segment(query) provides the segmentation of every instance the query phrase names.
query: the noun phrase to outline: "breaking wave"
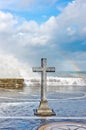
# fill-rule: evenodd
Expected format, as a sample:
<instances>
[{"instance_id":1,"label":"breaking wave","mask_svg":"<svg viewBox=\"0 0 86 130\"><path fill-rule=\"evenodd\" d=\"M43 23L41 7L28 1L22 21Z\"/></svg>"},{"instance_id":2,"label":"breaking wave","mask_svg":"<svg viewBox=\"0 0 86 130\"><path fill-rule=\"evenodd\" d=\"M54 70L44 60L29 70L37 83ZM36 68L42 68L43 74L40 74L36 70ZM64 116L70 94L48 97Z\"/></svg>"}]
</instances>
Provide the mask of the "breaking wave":
<instances>
[{"instance_id":1,"label":"breaking wave","mask_svg":"<svg viewBox=\"0 0 86 130\"><path fill-rule=\"evenodd\" d=\"M25 79L26 78L30 78L28 77L33 76L34 78L34 73L33 75L31 68L28 64L24 63L14 56L12 55L4 54L0 54L0 78L21 78L21 77Z\"/></svg>"},{"instance_id":2,"label":"breaking wave","mask_svg":"<svg viewBox=\"0 0 86 130\"><path fill-rule=\"evenodd\" d=\"M68 77L56 77L50 76L52 77L48 77L47 80L47 85L49 86L53 86L66 85L76 85L85 86L86 84L86 78L84 77L85 78L80 77L82 78ZM25 79L26 84L32 86L30 85L40 86L40 80L41 82L40 78L30 78L26 80Z\"/></svg>"}]
</instances>

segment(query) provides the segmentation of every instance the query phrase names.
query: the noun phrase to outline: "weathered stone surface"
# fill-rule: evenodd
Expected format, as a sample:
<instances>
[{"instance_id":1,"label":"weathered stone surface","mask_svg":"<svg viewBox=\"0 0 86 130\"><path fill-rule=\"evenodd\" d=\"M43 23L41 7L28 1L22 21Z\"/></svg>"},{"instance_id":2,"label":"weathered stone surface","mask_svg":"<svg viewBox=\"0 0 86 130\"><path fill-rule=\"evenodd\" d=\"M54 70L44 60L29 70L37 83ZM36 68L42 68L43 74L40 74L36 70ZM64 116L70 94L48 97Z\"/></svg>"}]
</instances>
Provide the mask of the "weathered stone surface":
<instances>
[{"instance_id":1,"label":"weathered stone surface","mask_svg":"<svg viewBox=\"0 0 86 130\"><path fill-rule=\"evenodd\" d=\"M56 115L53 110L49 108L47 100L45 101L41 101L39 107L35 112L35 115L42 116L51 116L52 114L52 116Z\"/></svg>"},{"instance_id":2,"label":"weathered stone surface","mask_svg":"<svg viewBox=\"0 0 86 130\"><path fill-rule=\"evenodd\" d=\"M21 78L17 79L19 78L15 79L17 78L11 78L13 79L9 78L4 78L0 79L0 88L14 89L22 89L24 86L24 79L19 79Z\"/></svg>"}]
</instances>

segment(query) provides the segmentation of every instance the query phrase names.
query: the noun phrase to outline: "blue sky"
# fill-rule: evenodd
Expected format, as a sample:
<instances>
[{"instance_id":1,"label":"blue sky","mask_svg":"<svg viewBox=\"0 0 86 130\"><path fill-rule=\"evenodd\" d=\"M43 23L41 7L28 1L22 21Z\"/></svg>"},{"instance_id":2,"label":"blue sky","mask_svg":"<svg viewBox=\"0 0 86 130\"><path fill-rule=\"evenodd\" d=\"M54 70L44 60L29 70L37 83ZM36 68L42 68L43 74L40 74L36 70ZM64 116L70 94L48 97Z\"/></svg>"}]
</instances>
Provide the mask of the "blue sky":
<instances>
[{"instance_id":1,"label":"blue sky","mask_svg":"<svg viewBox=\"0 0 86 130\"><path fill-rule=\"evenodd\" d=\"M0 0L0 55L3 55L3 57L6 57L6 55L12 56L16 58L19 63L23 63L26 64L31 67L36 65L40 65L40 61L41 57L45 57L48 59L49 65L54 66L56 67L57 71L61 70L68 71L73 71L71 70L78 71L76 70L86 71L86 0L4 0Z\"/></svg>"},{"instance_id":2,"label":"blue sky","mask_svg":"<svg viewBox=\"0 0 86 130\"><path fill-rule=\"evenodd\" d=\"M8 0L10 1L5 0L0 2L1 4L1 8L3 11L13 13L11 14L15 15L25 18L27 20L34 20L38 22L38 23L42 23L47 20L52 16L55 16L59 15L64 8L65 7L66 7L69 2L70 2L74 0L43 0L45 1L41 0L24 0L26 1L22 0L17 0L19 1L15 0L16 1L12 0Z\"/></svg>"}]
</instances>

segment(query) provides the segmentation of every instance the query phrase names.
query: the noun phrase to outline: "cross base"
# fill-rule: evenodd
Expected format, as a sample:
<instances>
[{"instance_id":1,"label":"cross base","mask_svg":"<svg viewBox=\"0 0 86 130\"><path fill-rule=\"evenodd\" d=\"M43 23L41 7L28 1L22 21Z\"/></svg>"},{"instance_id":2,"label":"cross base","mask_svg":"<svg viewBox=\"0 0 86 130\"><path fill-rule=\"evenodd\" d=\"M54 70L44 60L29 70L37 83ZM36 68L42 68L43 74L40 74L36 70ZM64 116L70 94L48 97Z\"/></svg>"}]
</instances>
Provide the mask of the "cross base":
<instances>
[{"instance_id":1,"label":"cross base","mask_svg":"<svg viewBox=\"0 0 86 130\"><path fill-rule=\"evenodd\" d=\"M48 107L48 103L46 99L45 101L41 101L38 109L36 109L34 114L38 116L55 116L56 115L54 111Z\"/></svg>"}]
</instances>

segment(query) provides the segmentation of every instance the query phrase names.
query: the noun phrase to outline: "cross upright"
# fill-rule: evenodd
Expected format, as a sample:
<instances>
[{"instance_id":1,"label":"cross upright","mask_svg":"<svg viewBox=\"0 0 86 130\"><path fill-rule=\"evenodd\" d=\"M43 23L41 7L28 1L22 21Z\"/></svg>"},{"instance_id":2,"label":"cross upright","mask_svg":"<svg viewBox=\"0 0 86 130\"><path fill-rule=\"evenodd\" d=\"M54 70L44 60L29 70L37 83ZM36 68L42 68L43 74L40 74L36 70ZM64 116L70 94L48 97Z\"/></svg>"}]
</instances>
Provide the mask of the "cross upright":
<instances>
[{"instance_id":1,"label":"cross upright","mask_svg":"<svg viewBox=\"0 0 86 130\"><path fill-rule=\"evenodd\" d=\"M46 95L47 81L47 72L55 72L55 67L47 67L47 59L46 58L42 58L41 61L41 67L35 67L31 68L33 69L33 72L41 72L41 100L40 105L38 109L39 110L36 110L35 114L38 115L45 115L43 116L51 115L55 115L55 114L48 106Z\"/></svg>"},{"instance_id":2,"label":"cross upright","mask_svg":"<svg viewBox=\"0 0 86 130\"><path fill-rule=\"evenodd\" d=\"M42 58L41 61L41 67L33 67L33 72L41 72L41 101L46 101L46 94L47 80L47 72L55 72L55 67L47 67L47 59L46 58Z\"/></svg>"}]
</instances>

